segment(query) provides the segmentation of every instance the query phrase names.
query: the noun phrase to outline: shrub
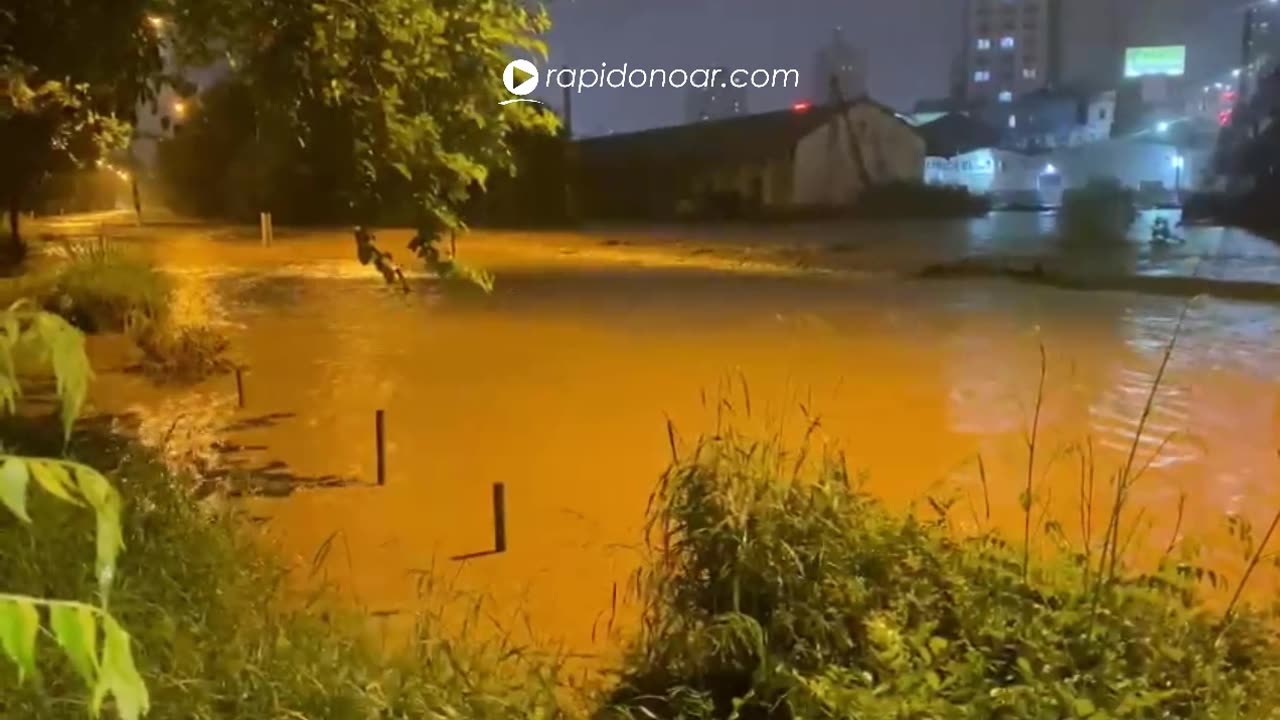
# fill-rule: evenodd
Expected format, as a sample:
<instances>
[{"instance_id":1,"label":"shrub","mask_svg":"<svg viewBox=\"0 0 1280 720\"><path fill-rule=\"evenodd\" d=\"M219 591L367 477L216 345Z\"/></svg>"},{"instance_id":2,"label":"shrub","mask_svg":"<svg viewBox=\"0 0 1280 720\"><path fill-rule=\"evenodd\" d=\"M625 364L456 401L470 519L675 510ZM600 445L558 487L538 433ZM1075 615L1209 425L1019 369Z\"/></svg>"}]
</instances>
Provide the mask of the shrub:
<instances>
[{"instance_id":1,"label":"shrub","mask_svg":"<svg viewBox=\"0 0 1280 720\"><path fill-rule=\"evenodd\" d=\"M206 325L179 325L170 320L158 321L136 312L127 323L126 331L142 355L140 367L144 373L163 382L192 382L232 370L235 366L228 356L230 342L221 331Z\"/></svg>"},{"instance_id":2,"label":"shrub","mask_svg":"<svg viewBox=\"0 0 1280 720\"><path fill-rule=\"evenodd\" d=\"M139 314L158 319L165 316L171 293L170 284L163 274L152 265L107 242L96 242L66 243L55 253L55 265L30 275L0 282L0 302L7 304L21 298L29 298L45 310L58 314L86 332L122 331L131 315Z\"/></svg>"},{"instance_id":3,"label":"shrub","mask_svg":"<svg viewBox=\"0 0 1280 720\"><path fill-rule=\"evenodd\" d=\"M1070 243L1102 245L1124 243L1127 232L1138 216L1134 192L1115 179L1093 179L1083 187L1070 189L1064 192L1059 217L1059 228L1064 240Z\"/></svg>"},{"instance_id":4,"label":"shrub","mask_svg":"<svg viewBox=\"0 0 1280 720\"><path fill-rule=\"evenodd\" d=\"M987 196L973 194L964 186L944 186L928 185L917 182L897 181L873 186L864 191L857 200L854 210L856 216L881 219L978 217L991 212L991 202Z\"/></svg>"},{"instance_id":5,"label":"shrub","mask_svg":"<svg viewBox=\"0 0 1280 720\"><path fill-rule=\"evenodd\" d=\"M643 631L631 650L604 715L631 718L1205 718L1272 718L1280 704L1280 651L1258 616L1245 609L1224 626L1196 603L1191 565L1171 562L1154 575L1121 577L1100 586L1088 573L1089 563L1070 555L1026 567L1021 552L992 535L956 540L941 523L893 515L856 486L839 455L787 455L777 443L752 442L730 432L705 440L667 471L655 496L648 525L656 558L640 584L645 604Z\"/></svg>"}]
</instances>

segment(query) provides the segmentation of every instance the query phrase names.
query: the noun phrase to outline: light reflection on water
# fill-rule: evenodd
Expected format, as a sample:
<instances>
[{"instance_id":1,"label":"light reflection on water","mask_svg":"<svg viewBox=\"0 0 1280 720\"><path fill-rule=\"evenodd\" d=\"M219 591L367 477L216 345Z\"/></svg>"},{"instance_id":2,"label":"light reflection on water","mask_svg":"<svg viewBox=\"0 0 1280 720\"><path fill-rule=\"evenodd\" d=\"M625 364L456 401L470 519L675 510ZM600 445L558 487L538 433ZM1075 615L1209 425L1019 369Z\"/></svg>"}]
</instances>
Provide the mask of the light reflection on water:
<instances>
[{"instance_id":1,"label":"light reflection on water","mask_svg":"<svg viewBox=\"0 0 1280 720\"><path fill-rule=\"evenodd\" d=\"M708 428L714 417L698 403L733 369L747 377L757 408L791 412L809 396L829 436L848 450L852 463L871 470L870 490L901 506L949 479L972 492L974 457L985 460L998 525L1018 525L1016 499L1025 474L1026 438L1039 372L1039 342L1047 349L1048 376L1040 434L1047 458L1088 435L1109 468L1122 462L1182 304L1176 299L1068 292L992 282L841 282L684 272L512 272L501 276L494 297L390 293L351 261L245 272L189 272L188 283L212 291L237 329L237 352L249 366L249 416L289 411L298 417L245 432L245 442L265 445L300 475L346 474L373 479L372 415L383 408L388 418L388 486L315 491L261 504L284 551L304 565L332 532L341 530L353 555L330 568L360 602L379 610L412 604L412 571L488 546L488 490L495 481L508 484L511 549L506 555L474 561L461 569L460 583L493 594L497 608L528 612L538 632L563 639L576 651L598 650L590 626L634 566L646 498L669 455L664 422L669 415L688 437ZM1138 454L1142 461L1164 443L1136 498L1166 520L1184 490L1197 510L1185 529L1207 528L1221 512L1263 513L1273 503L1278 312L1267 306L1197 301L1188 316ZM1075 470L1064 461L1050 468L1043 482L1070 497Z\"/></svg>"}]
</instances>

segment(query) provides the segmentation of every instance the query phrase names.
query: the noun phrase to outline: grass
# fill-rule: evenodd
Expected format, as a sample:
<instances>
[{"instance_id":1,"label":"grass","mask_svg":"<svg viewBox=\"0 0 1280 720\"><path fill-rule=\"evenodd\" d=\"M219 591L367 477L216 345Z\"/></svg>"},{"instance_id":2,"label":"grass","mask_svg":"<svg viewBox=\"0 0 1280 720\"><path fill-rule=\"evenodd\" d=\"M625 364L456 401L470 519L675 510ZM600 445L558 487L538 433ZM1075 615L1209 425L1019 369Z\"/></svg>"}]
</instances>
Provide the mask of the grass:
<instances>
[{"instance_id":1,"label":"grass","mask_svg":"<svg viewBox=\"0 0 1280 720\"><path fill-rule=\"evenodd\" d=\"M118 246L104 241L66 242L55 252L50 265L22 277L0 281L0 302L6 305L19 298L28 298L47 310L61 315L86 332L124 331L127 318L136 314L159 319L165 316L172 290L167 278L149 263L126 252Z\"/></svg>"},{"instance_id":2,"label":"grass","mask_svg":"<svg viewBox=\"0 0 1280 720\"><path fill-rule=\"evenodd\" d=\"M173 476L153 453L91 424L76 432L71 457L105 470L125 498L123 551L111 609L133 635L136 657L151 696L151 718L366 720L370 718L557 718L555 665L526 661L516 650L497 641L462 643L433 615L417 615L408 634L396 640L403 652L382 652L363 619L317 600L295 603L282 601L285 572L246 532L244 522L232 515L207 511L187 494L191 482ZM6 591L58 598L93 597L92 563L80 561L92 546L92 519L37 494L29 510L40 520L30 527L0 517L0 577ZM74 671L53 654L39 663L45 673L38 684L17 685L11 665L0 664L0 717L80 720L87 716L83 686ZM3 429L7 450L31 454L58 453L58 429L39 430L31 419L9 419Z\"/></svg>"},{"instance_id":3,"label":"grass","mask_svg":"<svg viewBox=\"0 0 1280 720\"><path fill-rule=\"evenodd\" d=\"M1088 561L1072 552L1025 566L1025 549L991 534L957 540L942 521L894 515L861 490L839 456L824 452L808 458L730 432L706 438L666 473L648 523L656 556L640 584L646 608L643 627L603 716L633 718L1120 718L1265 718L1280 709L1280 648L1261 614L1239 606L1228 618L1207 612L1197 599L1194 557L1173 558L1151 574L1127 574L1119 567L1104 585L1090 578Z\"/></svg>"},{"instance_id":4,"label":"grass","mask_svg":"<svg viewBox=\"0 0 1280 720\"><path fill-rule=\"evenodd\" d=\"M1137 522L1126 523L1131 491L1147 466L1135 457L1187 313L1185 308L1157 370L1125 462L1109 479L1111 495L1098 485L1091 443L1072 449L1080 461L1078 533L1051 517L1047 500L1038 508L1035 483L1039 422L1047 370L1043 346L1039 390L1027 442L1028 470L1019 506L1024 515L1021 542L1013 544L991 530L959 538L949 519L951 504L930 499L933 518L891 513L851 476L843 456L815 442L819 423L813 420L794 452L777 437L763 441L722 428L679 455L671 432L673 461L651 500L646 528L650 559L634 584L644 608L642 626L599 716L607 718L904 718L1280 718L1280 651L1275 614L1243 603L1243 591L1263 563L1280 520L1278 511L1259 541L1245 522L1232 518L1233 535L1243 541L1246 567L1224 609L1210 610L1204 582L1216 590L1225 582L1219 573L1202 565L1195 544L1179 542L1184 496L1170 544L1153 569L1142 571L1125 563ZM978 463L988 521L991 503L984 466ZM1048 554L1030 553L1036 539L1048 540Z\"/></svg>"},{"instance_id":5,"label":"grass","mask_svg":"<svg viewBox=\"0 0 1280 720\"><path fill-rule=\"evenodd\" d=\"M0 306L7 306L18 299L29 299L40 307L63 317L86 333L126 332L142 356L138 368L152 378L162 382L190 383L231 370L233 366L228 356L229 342L220 331L210 326L177 323L169 310L173 302L173 288L168 278L153 264L113 243L101 239L96 241L64 242L52 255L52 262L30 274L13 279L0 280Z\"/></svg>"}]
</instances>

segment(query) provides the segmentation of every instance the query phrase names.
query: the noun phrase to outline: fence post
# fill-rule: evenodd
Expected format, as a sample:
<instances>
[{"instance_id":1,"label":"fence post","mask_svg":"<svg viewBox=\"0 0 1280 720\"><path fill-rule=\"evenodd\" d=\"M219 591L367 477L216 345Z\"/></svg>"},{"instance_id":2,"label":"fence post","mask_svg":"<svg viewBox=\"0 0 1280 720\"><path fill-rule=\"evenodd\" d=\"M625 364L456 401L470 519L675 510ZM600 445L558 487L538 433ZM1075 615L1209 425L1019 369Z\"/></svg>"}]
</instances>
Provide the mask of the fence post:
<instances>
[{"instance_id":1,"label":"fence post","mask_svg":"<svg viewBox=\"0 0 1280 720\"><path fill-rule=\"evenodd\" d=\"M378 409L375 414L376 469L377 485L381 486L385 484L385 415L384 410Z\"/></svg>"},{"instance_id":2,"label":"fence post","mask_svg":"<svg viewBox=\"0 0 1280 720\"><path fill-rule=\"evenodd\" d=\"M494 531L494 553L504 553L507 547L506 528L505 495L505 484L496 482L493 486L493 509Z\"/></svg>"},{"instance_id":3,"label":"fence post","mask_svg":"<svg viewBox=\"0 0 1280 720\"><path fill-rule=\"evenodd\" d=\"M235 369L235 375L237 395L238 405L242 410L245 406L245 402L242 369L239 365Z\"/></svg>"}]
</instances>

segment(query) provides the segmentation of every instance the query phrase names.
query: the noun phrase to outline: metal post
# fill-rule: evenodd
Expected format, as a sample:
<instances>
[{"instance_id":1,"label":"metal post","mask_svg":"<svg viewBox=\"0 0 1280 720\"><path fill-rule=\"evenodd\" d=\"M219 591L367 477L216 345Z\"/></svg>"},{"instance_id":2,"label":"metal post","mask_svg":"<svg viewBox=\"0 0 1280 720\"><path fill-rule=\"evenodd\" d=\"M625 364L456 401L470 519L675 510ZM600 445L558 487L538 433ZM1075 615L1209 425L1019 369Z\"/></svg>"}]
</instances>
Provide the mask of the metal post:
<instances>
[{"instance_id":1,"label":"metal post","mask_svg":"<svg viewBox=\"0 0 1280 720\"><path fill-rule=\"evenodd\" d=\"M495 554L505 552L507 545L506 532L505 487L503 483L494 483L493 488L494 549Z\"/></svg>"},{"instance_id":2,"label":"metal post","mask_svg":"<svg viewBox=\"0 0 1280 720\"><path fill-rule=\"evenodd\" d=\"M1254 33L1257 9L1255 5L1250 5L1245 11L1242 40L1240 74L1237 85L1237 105L1243 103L1249 93L1248 76L1254 57Z\"/></svg>"},{"instance_id":3,"label":"metal post","mask_svg":"<svg viewBox=\"0 0 1280 720\"><path fill-rule=\"evenodd\" d=\"M385 415L384 410L378 409L375 415L376 469L377 485L381 486L385 484L385 444L384 440L385 436Z\"/></svg>"}]
</instances>

